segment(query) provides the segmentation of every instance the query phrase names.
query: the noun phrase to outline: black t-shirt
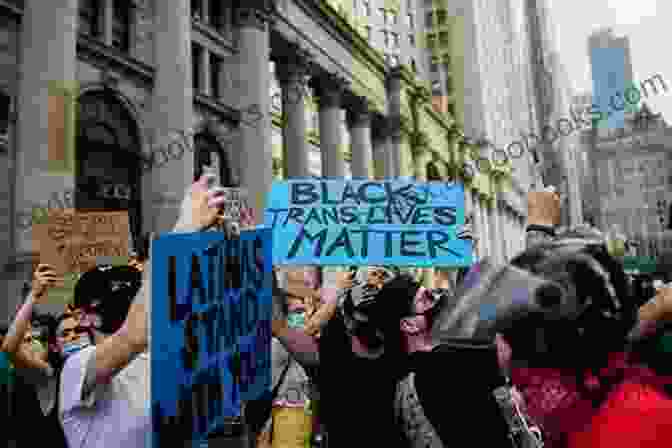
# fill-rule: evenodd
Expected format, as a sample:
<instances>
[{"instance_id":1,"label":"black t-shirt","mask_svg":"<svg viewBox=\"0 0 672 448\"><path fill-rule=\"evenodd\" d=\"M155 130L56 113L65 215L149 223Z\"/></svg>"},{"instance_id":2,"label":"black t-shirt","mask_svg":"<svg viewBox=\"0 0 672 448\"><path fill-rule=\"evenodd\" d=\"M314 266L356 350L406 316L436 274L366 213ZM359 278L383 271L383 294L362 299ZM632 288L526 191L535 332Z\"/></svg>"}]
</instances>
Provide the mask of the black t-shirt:
<instances>
[{"instance_id":1,"label":"black t-shirt","mask_svg":"<svg viewBox=\"0 0 672 448\"><path fill-rule=\"evenodd\" d=\"M399 429L395 424L394 405L395 388L402 374L403 366L386 354L377 359L367 359L356 356L352 351L350 339L340 316L335 316L325 328L319 341L320 355L320 368L318 373L320 396L320 413L327 430L327 439L329 447L367 448L378 447L402 447Z\"/></svg>"},{"instance_id":2,"label":"black t-shirt","mask_svg":"<svg viewBox=\"0 0 672 448\"><path fill-rule=\"evenodd\" d=\"M470 344L470 346L457 348L452 346L442 345L429 352L417 352L410 355L410 370L415 372L415 383L417 394L425 414L446 446L457 440L470 441L466 444L470 446L505 447L510 446L508 439L508 429L492 393L495 388L504 384L505 380L498 368L496 349L491 345Z\"/></svg>"}]
</instances>

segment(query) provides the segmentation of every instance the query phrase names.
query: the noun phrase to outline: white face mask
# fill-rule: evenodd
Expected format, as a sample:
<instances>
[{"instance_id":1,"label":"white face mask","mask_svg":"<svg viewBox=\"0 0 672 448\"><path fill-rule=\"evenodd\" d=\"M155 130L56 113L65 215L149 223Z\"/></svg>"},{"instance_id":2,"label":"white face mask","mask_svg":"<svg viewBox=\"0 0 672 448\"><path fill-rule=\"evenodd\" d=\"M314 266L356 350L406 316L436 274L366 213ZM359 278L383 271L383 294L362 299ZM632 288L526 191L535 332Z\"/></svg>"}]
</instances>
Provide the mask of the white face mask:
<instances>
[{"instance_id":1,"label":"white face mask","mask_svg":"<svg viewBox=\"0 0 672 448\"><path fill-rule=\"evenodd\" d=\"M61 356L65 359L74 354L91 345L92 345L91 340L88 334L86 334L81 336L81 337L74 341L63 344L61 351Z\"/></svg>"}]
</instances>

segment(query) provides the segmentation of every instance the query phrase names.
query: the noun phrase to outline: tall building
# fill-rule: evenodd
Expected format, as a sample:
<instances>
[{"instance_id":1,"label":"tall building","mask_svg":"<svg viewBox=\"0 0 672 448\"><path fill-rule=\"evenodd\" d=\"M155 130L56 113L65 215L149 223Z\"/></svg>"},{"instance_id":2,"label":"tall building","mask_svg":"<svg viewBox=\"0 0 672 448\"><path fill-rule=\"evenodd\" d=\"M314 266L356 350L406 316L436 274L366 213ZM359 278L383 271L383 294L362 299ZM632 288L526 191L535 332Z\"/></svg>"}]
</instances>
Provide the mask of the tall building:
<instances>
[{"instance_id":1,"label":"tall building","mask_svg":"<svg viewBox=\"0 0 672 448\"><path fill-rule=\"evenodd\" d=\"M429 76L433 83L433 96L437 110L451 112L469 138L479 146L481 156L493 160L497 157L493 149L505 149L509 143L519 138L518 129L527 129L528 123L524 122L526 96L521 80L528 67L523 64L520 53L520 31L514 23L514 4L509 1L496 2L496 8L465 0L451 1L427 1L424 6L426 51L425 58L429 63ZM489 256L498 262L503 262L523 249L523 239L526 194L531 184L530 161L529 153L525 152L518 157L511 158L511 167L495 166L495 170L510 171L511 182L497 194L496 204L492 207L481 207L477 196L471 197L475 231L479 238L479 252L481 256Z\"/></svg>"},{"instance_id":2,"label":"tall building","mask_svg":"<svg viewBox=\"0 0 672 448\"><path fill-rule=\"evenodd\" d=\"M653 114L645 103L634 119L626 121L626 127L617 134L601 138L594 136L591 155L593 167L593 181L596 187L596 197L600 199L593 202L600 205L595 211L600 229L608 229L615 225L629 238L639 242L638 251L640 255L657 256L664 250L669 250L669 236L672 202L672 158L669 153L672 148L672 131L659 114Z\"/></svg>"},{"instance_id":3,"label":"tall building","mask_svg":"<svg viewBox=\"0 0 672 448\"><path fill-rule=\"evenodd\" d=\"M632 105L625 101L625 90L632 85L634 80L629 39L627 36L619 37L615 36L612 29L606 28L592 33L588 40L589 54L593 83L593 100L599 107L601 111L609 111L610 115L607 119L600 122L598 133L602 136L613 134L618 129L625 127L625 121L632 118L637 109L636 105Z\"/></svg>"},{"instance_id":4,"label":"tall building","mask_svg":"<svg viewBox=\"0 0 672 448\"><path fill-rule=\"evenodd\" d=\"M580 170L581 158L581 145L580 131L574 129L571 113L572 102L575 95L570 84L570 80L557 52L553 52L551 59L552 69L555 74L556 83L554 103L555 107L551 116L554 130L557 141L552 144L554 154L560 162L558 169L562 170L562 178L558 186L563 196L562 211L562 224L569 226L575 226L583 223L583 214Z\"/></svg>"},{"instance_id":5,"label":"tall building","mask_svg":"<svg viewBox=\"0 0 672 448\"><path fill-rule=\"evenodd\" d=\"M586 221L596 224L596 214L593 210L599 210L599 198L595 192L595 187L593 175L593 169L590 158L592 147L593 138L592 129L592 121L588 120L593 102L592 94L585 92L573 96L570 114L587 119L586 125L584 129L576 132L577 140L576 138L577 149L576 153L577 161L577 169L582 198L581 204L582 212L582 218Z\"/></svg>"}]
</instances>

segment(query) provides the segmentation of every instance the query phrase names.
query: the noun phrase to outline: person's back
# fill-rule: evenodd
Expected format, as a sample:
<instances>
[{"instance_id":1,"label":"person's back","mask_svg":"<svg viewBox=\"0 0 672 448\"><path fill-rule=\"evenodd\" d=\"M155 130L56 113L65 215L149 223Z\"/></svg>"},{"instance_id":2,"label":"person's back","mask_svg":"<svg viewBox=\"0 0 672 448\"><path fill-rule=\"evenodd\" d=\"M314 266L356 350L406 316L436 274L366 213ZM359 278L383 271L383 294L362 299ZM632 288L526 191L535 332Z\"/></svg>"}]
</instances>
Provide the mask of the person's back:
<instances>
[{"instance_id":1,"label":"person's back","mask_svg":"<svg viewBox=\"0 0 672 448\"><path fill-rule=\"evenodd\" d=\"M64 430L70 446L103 448L108 447L142 448L150 446L151 428L150 397L150 360L147 354L138 355L130 364L113 377L108 384L98 385L88 394L83 394L84 379L94 360L95 347L88 347L67 359L61 374L60 396L61 400L59 411Z\"/></svg>"},{"instance_id":2,"label":"person's back","mask_svg":"<svg viewBox=\"0 0 672 448\"><path fill-rule=\"evenodd\" d=\"M495 399L493 392L496 388L505 385L505 378L499 371L495 346L491 344L469 341L461 346L444 344L438 346L429 352L416 352L411 354L411 373L413 381L412 387L407 379L401 386L408 384L405 394L401 394L397 399L405 399L419 404L422 412L431 425L442 444L436 446L449 446L453 440L469 440L476 446L505 446L508 441L508 428ZM407 425L417 424L421 427L423 416L403 419ZM400 404L396 407L409 409L412 413L412 406ZM426 445L415 443L413 447Z\"/></svg>"},{"instance_id":3,"label":"person's back","mask_svg":"<svg viewBox=\"0 0 672 448\"><path fill-rule=\"evenodd\" d=\"M319 380L322 415L327 431L327 442L329 447L393 447L400 446L398 429L395 424L393 404L395 389L399 376L394 373L401 368L384 355L380 358L369 359L355 355L352 350L350 340L341 317L336 315L326 327L319 342L321 366Z\"/></svg>"}]
</instances>

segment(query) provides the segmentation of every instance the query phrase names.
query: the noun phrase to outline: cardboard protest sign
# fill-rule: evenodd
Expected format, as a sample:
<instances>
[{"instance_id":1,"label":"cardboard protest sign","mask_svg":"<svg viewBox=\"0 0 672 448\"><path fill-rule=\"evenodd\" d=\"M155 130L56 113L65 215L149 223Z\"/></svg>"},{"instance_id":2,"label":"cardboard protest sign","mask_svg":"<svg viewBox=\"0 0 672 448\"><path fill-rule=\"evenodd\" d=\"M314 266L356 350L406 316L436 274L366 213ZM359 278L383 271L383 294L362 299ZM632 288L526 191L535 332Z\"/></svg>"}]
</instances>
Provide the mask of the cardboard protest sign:
<instances>
[{"instance_id":1,"label":"cardboard protest sign","mask_svg":"<svg viewBox=\"0 0 672 448\"><path fill-rule=\"evenodd\" d=\"M128 264L129 242L130 229L127 211L107 212L77 212L72 209L51 210L45 220L33 224L33 236L34 250L39 254L40 262L52 265L55 269L57 274L64 277L65 284L49 290L47 299L48 303L65 303L70 300L79 274L85 272L99 264L104 260L104 264L123 265Z\"/></svg>"},{"instance_id":2,"label":"cardboard protest sign","mask_svg":"<svg viewBox=\"0 0 672 448\"><path fill-rule=\"evenodd\" d=\"M404 179L372 180L303 179L274 182L265 214L265 224L273 229L273 248L274 264L293 265L390 265L424 267L435 266L469 266L471 262L471 242L456 238L457 227L464 224L464 191L461 184L435 182L417 183Z\"/></svg>"},{"instance_id":3,"label":"cardboard protest sign","mask_svg":"<svg viewBox=\"0 0 672 448\"><path fill-rule=\"evenodd\" d=\"M272 301L271 229L242 231L239 239L227 240L222 232L205 232L194 234L169 234L155 240L152 249L151 397L154 427L153 448L171 446L176 442L203 441L212 433L221 430L230 417L240 415L241 401L256 399L270 387L271 361L270 357Z\"/></svg>"}]
</instances>

